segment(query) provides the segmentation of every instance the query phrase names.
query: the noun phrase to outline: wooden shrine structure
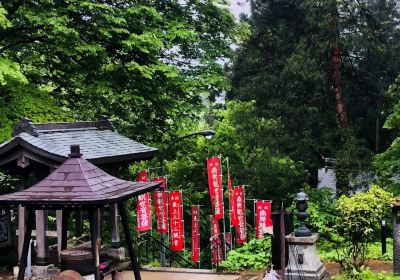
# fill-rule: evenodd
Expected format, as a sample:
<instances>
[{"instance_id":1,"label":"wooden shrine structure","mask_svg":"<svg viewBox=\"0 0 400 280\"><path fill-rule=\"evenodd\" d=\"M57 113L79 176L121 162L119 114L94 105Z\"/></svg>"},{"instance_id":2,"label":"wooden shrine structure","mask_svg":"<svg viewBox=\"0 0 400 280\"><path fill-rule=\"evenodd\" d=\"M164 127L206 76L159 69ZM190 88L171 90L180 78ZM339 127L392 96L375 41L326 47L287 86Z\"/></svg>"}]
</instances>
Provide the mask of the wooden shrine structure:
<instances>
[{"instance_id":1,"label":"wooden shrine structure","mask_svg":"<svg viewBox=\"0 0 400 280\"><path fill-rule=\"evenodd\" d=\"M133 249L132 241L128 226L127 213L123 202L135 196L154 190L160 186L161 182L132 182L119 179L108 174L83 158L78 145L72 145L69 157L66 161L48 176L33 186L24 190L17 192L0 196L0 207L4 207L16 205L20 205L25 208L27 215L27 223L24 235L23 244L20 261L20 266L18 276L18 280L23 280L27 263L28 252L33 227L34 213L38 210L49 210L54 209L62 211L62 230L61 249L66 250L67 243L68 216L71 210L81 209L89 212L90 232L91 248L93 259L93 267L94 275L96 280L101 280L99 254L100 256L100 240L96 225L96 217L99 209L116 203L122 220L123 229L127 244L132 267L136 280L141 280L136 254Z\"/></svg>"},{"instance_id":2,"label":"wooden shrine structure","mask_svg":"<svg viewBox=\"0 0 400 280\"><path fill-rule=\"evenodd\" d=\"M33 123L27 119L23 119L14 129L12 139L0 144L0 170L19 177L19 190L22 191L46 177L68 159L71 145L79 145L85 160L115 176L119 167L124 166L135 161L152 159L158 150L132 140L116 132L112 124L106 117L102 116L97 121L83 121L63 123ZM46 236L48 213L47 207L40 209L36 209L35 213L29 215L35 215L36 225L37 258L36 265L44 265L48 264L47 240ZM32 219L27 219L27 214L22 204L19 206L18 225L18 255L20 260L26 224ZM118 248L120 243L118 220L118 203L111 204L112 243L113 247ZM60 253L62 237L62 209L51 208L56 211L58 247ZM76 210L78 223L82 221L82 211ZM96 216L101 220L101 211Z\"/></svg>"}]
</instances>

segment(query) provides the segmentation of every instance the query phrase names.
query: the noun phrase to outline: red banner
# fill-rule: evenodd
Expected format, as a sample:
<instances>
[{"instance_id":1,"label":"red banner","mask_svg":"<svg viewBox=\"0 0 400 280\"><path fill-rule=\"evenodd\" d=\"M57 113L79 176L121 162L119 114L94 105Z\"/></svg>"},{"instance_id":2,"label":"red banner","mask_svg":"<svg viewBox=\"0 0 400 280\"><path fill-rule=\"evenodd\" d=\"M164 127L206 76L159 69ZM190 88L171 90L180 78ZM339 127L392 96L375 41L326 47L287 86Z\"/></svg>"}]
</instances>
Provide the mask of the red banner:
<instances>
[{"instance_id":1,"label":"red banner","mask_svg":"<svg viewBox=\"0 0 400 280\"><path fill-rule=\"evenodd\" d=\"M149 193L145 193L143 194L138 196L137 203L137 228L139 232L144 231L151 229L151 217L150 208L149 197Z\"/></svg>"},{"instance_id":2,"label":"red banner","mask_svg":"<svg viewBox=\"0 0 400 280\"><path fill-rule=\"evenodd\" d=\"M191 260L196 263L199 262L200 255L199 240L199 206L192 206L192 227L191 254Z\"/></svg>"},{"instance_id":3,"label":"red banner","mask_svg":"<svg viewBox=\"0 0 400 280\"><path fill-rule=\"evenodd\" d=\"M244 189L242 186L238 186L240 187L235 187L234 192L234 200L236 208L238 223L236 227L236 243L238 244L242 244L247 241L246 222L245 206Z\"/></svg>"},{"instance_id":4,"label":"red banner","mask_svg":"<svg viewBox=\"0 0 400 280\"><path fill-rule=\"evenodd\" d=\"M211 218L211 235L212 257L212 264L216 264L222 261L223 259L222 244L221 240L220 235L219 221L213 215Z\"/></svg>"},{"instance_id":5,"label":"red banner","mask_svg":"<svg viewBox=\"0 0 400 280\"><path fill-rule=\"evenodd\" d=\"M169 206L170 224L170 228L171 232L170 235L171 243L170 247L172 251L183 251L184 247L183 227L182 202L181 192L177 191L170 191L169 194Z\"/></svg>"},{"instance_id":6,"label":"red banner","mask_svg":"<svg viewBox=\"0 0 400 280\"><path fill-rule=\"evenodd\" d=\"M157 177L152 179L153 182L163 182L161 185L162 190L160 191L155 190L153 193L153 196L155 212L157 222L157 226L156 230L161 233L168 233L168 223L167 202L167 195L165 190L166 188L166 178L164 177Z\"/></svg>"},{"instance_id":7,"label":"red banner","mask_svg":"<svg viewBox=\"0 0 400 280\"><path fill-rule=\"evenodd\" d=\"M230 213L231 227L237 226L238 222L237 215L237 213L234 201L234 191L232 186L232 182L231 180L229 170L228 172L228 178L229 196L229 201Z\"/></svg>"},{"instance_id":8,"label":"red banner","mask_svg":"<svg viewBox=\"0 0 400 280\"><path fill-rule=\"evenodd\" d=\"M257 200L256 203L256 234L256 238L263 238L264 236L267 232L271 232L272 225L271 216L271 202L269 201L261 200Z\"/></svg>"},{"instance_id":9,"label":"red banner","mask_svg":"<svg viewBox=\"0 0 400 280\"><path fill-rule=\"evenodd\" d=\"M136 179L136 181L141 182L148 182L148 174L147 170L142 170L138 172Z\"/></svg>"},{"instance_id":10,"label":"red banner","mask_svg":"<svg viewBox=\"0 0 400 280\"><path fill-rule=\"evenodd\" d=\"M212 157L207 160L207 165L208 179L209 189L212 205L214 212L214 216L217 220L223 218L224 213L223 204L223 200L222 181L221 174L220 157Z\"/></svg>"}]
</instances>

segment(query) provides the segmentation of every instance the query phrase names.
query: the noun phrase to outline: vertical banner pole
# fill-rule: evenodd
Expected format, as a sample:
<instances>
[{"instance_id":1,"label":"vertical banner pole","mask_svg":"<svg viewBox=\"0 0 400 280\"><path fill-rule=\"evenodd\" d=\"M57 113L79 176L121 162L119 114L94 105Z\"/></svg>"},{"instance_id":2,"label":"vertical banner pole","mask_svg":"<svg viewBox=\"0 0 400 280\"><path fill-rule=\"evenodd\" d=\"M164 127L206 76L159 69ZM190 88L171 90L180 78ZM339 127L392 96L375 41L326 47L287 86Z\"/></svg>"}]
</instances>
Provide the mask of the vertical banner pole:
<instances>
[{"instance_id":1,"label":"vertical banner pole","mask_svg":"<svg viewBox=\"0 0 400 280\"><path fill-rule=\"evenodd\" d=\"M181 201L181 205L182 221L182 236L183 242L182 240L183 244L183 251L185 252L186 247L185 246L185 239L184 222L184 214L183 209L184 211L183 206L183 199L182 190L180 190Z\"/></svg>"},{"instance_id":2,"label":"vertical banner pole","mask_svg":"<svg viewBox=\"0 0 400 280\"><path fill-rule=\"evenodd\" d=\"M201 249L200 242L200 205L198 205L198 227L199 225L198 230L198 241L199 245L198 243L199 259L199 269L201 269L201 251L200 247Z\"/></svg>"},{"instance_id":3,"label":"vertical banner pole","mask_svg":"<svg viewBox=\"0 0 400 280\"><path fill-rule=\"evenodd\" d=\"M230 250L234 250L233 249L232 245L233 247L232 229L232 221L231 216L232 218L231 200L231 190L230 186L228 186L229 194L229 204L228 202L229 208L229 225L230 243ZM228 178L230 178L229 160L228 156L226 159L227 165L227 170ZM228 183L229 185L229 182Z\"/></svg>"},{"instance_id":4,"label":"vertical banner pole","mask_svg":"<svg viewBox=\"0 0 400 280\"><path fill-rule=\"evenodd\" d=\"M256 237L257 239L257 234L256 219L257 221L256 217L257 213L256 212L256 205L257 199L254 199L253 202L254 218L254 228L256 233Z\"/></svg>"},{"instance_id":5,"label":"vertical banner pole","mask_svg":"<svg viewBox=\"0 0 400 280\"><path fill-rule=\"evenodd\" d=\"M213 245L212 247L213 243L213 236L212 221L212 215L210 215L210 223L211 235L210 242L211 240L210 244L210 248L211 254L210 253L211 259L211 267L213 270Z\"/></svg>"},{"instance_id":6,"label":"vertical banner pole","mask_svg":"<svg viewBox=\"0 0 400 280\"><path fill-rule=\"evenodd\" d=\"M220 165L221 175L220 173L221 179L221 186L222 198L223 214L223 238L224 254L224 258L226 258L226 253L227 255L226 248L226 240L225 223L225 215L224 202L224 198L223 181L222 164L222 159L221 161L222 156L220 154L219 157L220 161Z\"/></svg>"},{"instance_id":7,"label":"vertical banner pole","mask_svg":"<svg viewBox=\"0 0 400 280\"><path fill-rule=\"evenodd\" d=\"M244 216L245 224L244 222L246 237L246 241L247 239L246 243L248 241L247 230L247 226L246 213L246 209L244 209ZM243 198L245 204L246 199L245 188L244 184L242 187L243 187Z\"/></svg>"}]
</instances>

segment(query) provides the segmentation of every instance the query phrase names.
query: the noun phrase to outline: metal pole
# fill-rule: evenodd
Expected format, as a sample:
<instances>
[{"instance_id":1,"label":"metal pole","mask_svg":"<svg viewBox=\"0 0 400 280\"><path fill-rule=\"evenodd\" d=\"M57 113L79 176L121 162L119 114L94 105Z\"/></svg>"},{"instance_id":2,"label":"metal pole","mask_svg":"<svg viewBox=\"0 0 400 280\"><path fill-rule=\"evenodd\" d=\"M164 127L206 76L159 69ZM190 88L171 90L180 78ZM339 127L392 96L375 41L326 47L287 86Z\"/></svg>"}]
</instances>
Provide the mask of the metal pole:
<instances>
[{"instance_id":1,"label":"metal pole","mask_svg":"<svg viewBox=\"0 0 400 280\"><path fill-rule=\"evenodd\" d=\"M233 245L232 228L232 222L231 217L232 217L231 200L231 195L229 186L228 185L229 195L229 204L228 202L229 208L229 225L230 241L230 250L233 250ZM229 159L227 156L226 158L227 168L228 178L230 179Z\"/></svg>"},{"instance_id":2,"label":"metal pole","mask_svg":"<svg viewBox=\"0 0 400 280\"><path fill-rule=\"evenodd\" d=\"M286 252L285 239L285 234L284 211L284 207L283 200L281 204L280 215L280 246L281 256L280 260L281 264L280 270L281 268L280 275L280 280L285 280L285 269L286 255L285 257Z\"/></svg>"},{"instance_id":3,"label":"metal pole","mask_svg":"<svg viewBox=\"0 0 400 280\"><path fill-rule=\"evenodd\" d=\"M222 195L221 200L222 198L223 214L223 238L224 254L224 258L226 258L226 253L227 255L226 248L226 241L225 236L226 238L225 225L225 214L224 203L224 199L223 182L222 164L221 158L223 157L220 155L219 154L220 163L221 175L220 173L221 179L221 189Z\"/></svg>"},{"instance_id":4,"label":"metal pole","mask_svg":"<svg viewBox=\"0 0 400 280\"><path fill-rule=\"evenodd\" d=\"M384 220L382 220L381 227L381 237L382 251L382 255L386 254L387 250L386 237L386 221Z\"/></svg>"},{"instance_id":5,"label":"metal pole","mask_svg":"<svg viewBox=\"0 0 400 280\"><path fill-rule=\"evenodd\" d=\"M256 223L256 201L258 200L254 199L253 202L254 219L254 227L255 231L258 231L257 230ZM257 232L256 233L256 237L257 236Z\"/></svg>"},{"instance_id":6,"label":"metal pole","mask_svg":"<svg viewBox=\"0 0 400 280\"><path fill-rule=\"evenodd\" d=\"M202 205L197 205L198 207L198 227L199 225L198 230L198 243L199 259L199 269L201 269L201 256L200 241L200 206Z\"/></svg>"}]
</instances>

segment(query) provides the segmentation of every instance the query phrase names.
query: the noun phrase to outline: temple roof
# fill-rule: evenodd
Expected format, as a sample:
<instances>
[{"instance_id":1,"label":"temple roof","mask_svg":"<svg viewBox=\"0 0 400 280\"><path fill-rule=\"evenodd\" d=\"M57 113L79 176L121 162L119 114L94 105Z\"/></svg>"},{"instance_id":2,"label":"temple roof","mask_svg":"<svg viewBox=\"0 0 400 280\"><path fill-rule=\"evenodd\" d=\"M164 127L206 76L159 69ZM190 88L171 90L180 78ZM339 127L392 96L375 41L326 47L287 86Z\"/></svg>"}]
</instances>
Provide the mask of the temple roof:
<instances>
[{"instance_id":1,"label":"temple roof","mask_svg":"<svg viewBox=\"0 0 400 280\"><path fill-rule=\"evenodd\" d=\"M95 164L104 164L127 161L144 160L152 158L158 150L132 140L116 132L110 122L104 116L95 121L60 123L33 123L26 119L23 119L20 124L15 127L13 134L13 138L0 145L0 155L4 159L0 161L0 165L16 159L21 149L27 150L38 156L50 161L61 163L65 161L68 157L69 147L74 144L80 145L82 151L86 159Z\"/></svg>"},{"instance_id":2,"label":"temple roof","mask_svg":"<svg viewBox=\"0 0 400 280\"><path fill-rule=\"evenodd\" d=\"M82 157L78 145L73 145L71 148L71 153L69 158L47 177L35 185L25 190L0 196L0 205L16 205L29 206L39 208L51 208L51 206L58 207L62 204L62 207L76 206L87 207L91 205L100 205L109 204L124 200L158 188L161 182L135 182L127 181L111 176Z\"/></svg>"}]
</instances>

